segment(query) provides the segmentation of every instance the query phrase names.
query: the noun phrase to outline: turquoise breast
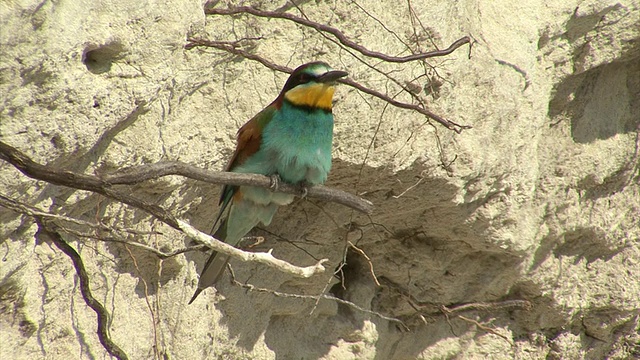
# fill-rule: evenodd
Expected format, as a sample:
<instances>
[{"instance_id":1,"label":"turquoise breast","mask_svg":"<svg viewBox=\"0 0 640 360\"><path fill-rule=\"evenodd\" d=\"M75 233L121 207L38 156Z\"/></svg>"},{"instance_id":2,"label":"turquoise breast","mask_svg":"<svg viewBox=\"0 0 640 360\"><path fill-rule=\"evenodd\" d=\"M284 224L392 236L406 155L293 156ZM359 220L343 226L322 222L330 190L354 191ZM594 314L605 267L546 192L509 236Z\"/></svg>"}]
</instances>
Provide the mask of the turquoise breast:
<instances>
[{"instance_id":1,"label":"turquoise breast","mask_svg":"<svg viewBox=\"0 0 640 360\"><path fill-rule=\"evenodd\" d=\"M264 174L279 174L282 180L294 184L304 180L311 184L321 184L325 182L331 167L331 159L333 128L333 114L327 110L296 107L285 101L280 109L275 113L273 118L263 129L261 149L256 153L241 166L240 172L250 172Z\"/></svg>"}]
</instances>

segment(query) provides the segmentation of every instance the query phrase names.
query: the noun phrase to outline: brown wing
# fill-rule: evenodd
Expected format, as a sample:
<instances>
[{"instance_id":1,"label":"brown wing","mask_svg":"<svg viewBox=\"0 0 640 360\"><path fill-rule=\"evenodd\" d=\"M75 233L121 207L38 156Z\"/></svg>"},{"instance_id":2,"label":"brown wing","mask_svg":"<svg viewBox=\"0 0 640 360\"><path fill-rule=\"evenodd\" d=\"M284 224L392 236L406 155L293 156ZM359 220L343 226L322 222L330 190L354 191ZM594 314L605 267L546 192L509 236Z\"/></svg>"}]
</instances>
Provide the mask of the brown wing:
<instances>
[{"instance_id":1,"label":"brown wing","mask_svg":"<svg viewBox=\"0 0 640 360\"><path fill-rule=\"evenodd\" d=\"M256 116L243 125L237 132L237 144L236 149L229 161L224 171L232 171L234 167L241 164L251 155L258 151L262 137L262 127L260 126Z\"/></svg>"},{"instance_id":2,"label":"brown wing","mask_svg":"<svg viewBox=\"0 0 640 360\"><path fill-rule=\"evenodd\" d=\"M236 149L224 170L233 172L234 168L243 163L249 157L259 150L262 138L262 132L267 123L273 118L274 113L277 109L275 102L274 102L252 118L239 129L237 135L237 144ZM238 190L238 186L225 185L222 190L219 202L221 206L217 217L213 227L214 231L223 214Z\"/></svg>"}]
</instances>

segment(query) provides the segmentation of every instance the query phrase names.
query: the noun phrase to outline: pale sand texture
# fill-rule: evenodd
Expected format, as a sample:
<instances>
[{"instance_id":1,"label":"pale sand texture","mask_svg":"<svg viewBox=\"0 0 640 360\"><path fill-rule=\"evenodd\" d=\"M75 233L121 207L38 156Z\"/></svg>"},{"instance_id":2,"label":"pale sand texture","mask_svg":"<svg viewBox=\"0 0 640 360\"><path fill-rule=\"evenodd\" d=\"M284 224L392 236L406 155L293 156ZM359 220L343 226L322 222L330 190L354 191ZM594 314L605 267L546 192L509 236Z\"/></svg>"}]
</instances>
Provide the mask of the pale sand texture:
<instances>
[{"instance_id":1,"label":"pale sand texture","mask_svg":"<svg viewBox=\"0 0 640 360\"><path fill-rule=\"evenodd\" d=\"M402 331L393 323L330 301L286 299L248 291L224 282L187 307L206 255L192 252L160 262L146 251L116 244L65 237L85 260L94 296L112 313L111 337L133 359L150 359L159 354L168 359L626 359L640 356L640 196L637 129L640 124L640 6L638 1L475 1L411 1L414 11L440 49L467 34L477 40L468 59L468 46L430 62L444 80L436 96L427 96L432 111L473 128L458 135L412 111L397 109L345 85L336 89L334 166L327 185L360 194L377 206L370 218L335 204L301 201L280 210L271 226L262 250L274 248L274 255L300 265L313 265L313 257L331 259L331 270L341 261L346 238L367 253L384 288L375 287L365 258L350 251L343 284L330 283L331 293L367 309L404 320L412 331ZM223 41L264 36L245 49L290 68L318 58L349 72L352 79L393 96L399 88L314 31L283 21L252 17L205 17L200 1L22 1L0 1L0 139L45 164L91 174L161 160L179 160L210 169L221 169L233 149L236 129L274 99L287 77L257 63L213 49L183 49L188 35ZM0 359L109 359L96 335L96 314L84 304L70 259L49 243L37 243L32 219L0 207ZM96 195L30 180L4 161L0 161L0 194L67 216L141 230L159 230L162 235L139 235L129 238L167 251L189 245L189 240L143 213ZM132 194L163 206L202 230L208 230L216 212L219 187L175 176L133 187ZM398 39L351 2L306 2L302 7L311 19L330 24L366 48L391 54L409 54ZM287 293L319 294L330 280L331 272L302 281L260 265L232 263L239 280ZM403 293L423 302L445 305L524 298L532 303L532 310L497 309L462 314L495 330L509 341L453 316L429 314L422 319ZM358 3L411 46L416 44L406 1L362 1ZM419 63L389 65L367 60L402 81L425 72ZM422 49L433 49L420 24L414 23ZM123 121L141 100L149 110ZM265 1L260 7L275 10L284 3ZM397 99L411 101L406 93Z\"/></svg>"}]
</instances>

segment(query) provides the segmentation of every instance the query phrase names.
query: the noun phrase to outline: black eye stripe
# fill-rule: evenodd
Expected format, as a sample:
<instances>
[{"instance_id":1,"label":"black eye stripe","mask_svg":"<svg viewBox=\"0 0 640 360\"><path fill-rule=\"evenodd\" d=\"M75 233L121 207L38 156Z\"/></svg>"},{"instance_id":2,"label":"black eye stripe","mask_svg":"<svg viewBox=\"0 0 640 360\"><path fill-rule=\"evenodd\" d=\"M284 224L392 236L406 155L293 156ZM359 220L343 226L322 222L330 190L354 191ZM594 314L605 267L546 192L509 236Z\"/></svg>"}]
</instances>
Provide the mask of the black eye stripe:
<instances>
[{"instance_id":1,"label":"black eye stripe","mask_svg":"<svg viewBox=\"0 0 640 360\"><path fill-rule=\"evenodd\" d=\"M311 82L317 80L319 76L312 74L304 72L300 72L289 77L281 93L284 93L296 87L296 86L306 84Z\"/></svg>"},{"instance_id":2,"label":"black eye stripe","mask_svg":"<svg viewBox=\"0 0 640 360\"><path fill-rule=\"evenodd\" d=\"M301 74L300 75L298 81L299 84L301 84L309 82L314 78L308 74L304 73L303 73Z\"/></svg>"}]
</instances>

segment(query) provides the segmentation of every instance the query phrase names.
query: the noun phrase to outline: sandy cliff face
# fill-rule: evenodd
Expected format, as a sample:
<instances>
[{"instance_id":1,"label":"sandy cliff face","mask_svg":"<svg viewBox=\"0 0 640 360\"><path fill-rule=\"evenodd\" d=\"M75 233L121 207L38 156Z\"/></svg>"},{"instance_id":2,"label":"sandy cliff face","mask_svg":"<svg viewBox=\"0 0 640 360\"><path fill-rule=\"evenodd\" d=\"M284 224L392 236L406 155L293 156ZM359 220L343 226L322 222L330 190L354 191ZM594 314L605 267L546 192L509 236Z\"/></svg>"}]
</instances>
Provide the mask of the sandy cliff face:
<instances>
[{"instance_id":1,"label":"sandy cliff face","mask_svg":"<svg viewBox=\"0 0 640 360\"><path fill-rule=\"evenodd\" d=\"M241 49L290 68L319 58L349 72L351 79L406 103L413 100L383 73L387 73L423 97L433 112L472 128L457 134L415 112L396 108L346 85L336 89L334 165L327 185L361 195L376 205L370 218L337 204L305 199L279 211L271 227L255 232L267 239L256 250L272 249L275 256L305 267L324 257L330 260L329 272L309 279L297 279L266 267L231 261L237 280L282 293L309 295L326 293L359 306L250 291L225 281L187 307L207 254L192 251L162 260L142 248L104 241L111 236L82 224L65 226L94 236L87 239L62 230L63 237L83 258L93 294L111 315L108 324L111 339L132 359L159 358L283 359L600 358L626 359L640 356L640 134L640 6L638 1L551 1L541 4L507 1L470 1L400 4L394 1L348 3L310 2L301 6L308 18L334 26L363 47L393 55L444 48L466 34L476 39L469 58L468 46L427 63L390 64L357 55L381 71L377 72L317 32L288 21L250 16L205 16L201 2L171 1L149 3L117 1L0 2L0 139L43 164L80 173L99 174L163 160L178 160L213 170L221 169L233 148L236 129L275 98L286 77L244 57L209 48L184 49L188 37L233 41L243 38L260 38L241 43ZM96 314L84 303L72 260L37 232L33 219L5 207L0 207L0 358L109 358L97 335ZM6 161L0 161L0 195L49 212L107 226L139 230L121 237L169 252L192 244L189 239L145 213L96 194L28 179ZM174 176L118 189L165 208L207 232L217 210L218 186ZM266 1L259 8L301 14L296 8ZM472 311L446 313L444 309L475 302ZM331 273L346 258L338 279ZM353 248L344 252L349 240L371 260ZM526 300L530 306L511 306L515 300Z\"/></svg>"}]
</instances>

